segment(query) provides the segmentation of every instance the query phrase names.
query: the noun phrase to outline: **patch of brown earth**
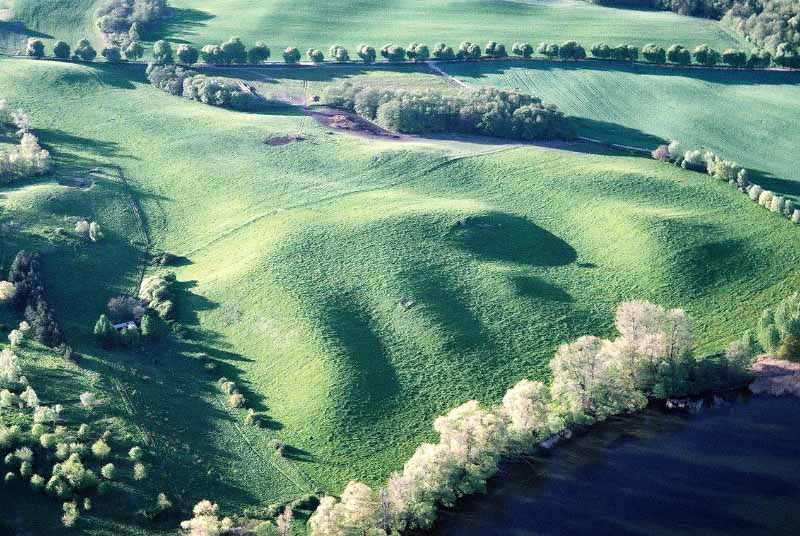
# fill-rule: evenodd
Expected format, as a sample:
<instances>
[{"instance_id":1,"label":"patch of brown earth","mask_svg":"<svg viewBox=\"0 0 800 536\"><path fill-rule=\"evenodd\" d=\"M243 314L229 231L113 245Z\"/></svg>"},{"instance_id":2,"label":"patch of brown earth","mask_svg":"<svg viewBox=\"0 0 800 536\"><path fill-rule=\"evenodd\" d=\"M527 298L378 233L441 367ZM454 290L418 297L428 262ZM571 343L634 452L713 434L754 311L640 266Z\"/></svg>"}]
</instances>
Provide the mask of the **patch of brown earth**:
<instances>
[{"instance_id":1,"label":"patch of brown earth","mask_svg":"<svg viewBox=\"0 0 800 536\"><path fill-rule=\"evenodd\" d=\"M294 136L279 136L266 138L264 141L265 144L271 146L279 146L286 145L293 142L300 141L304 139L302 136L292 135Z\"/></svg>"},{"instance_id":2,"label":"patch of brown earth","mask_svg":"<svg viewBox=\"0 0 800 536\"><path fill-rule=\"evenodd\" d=\"M765 357L760 357L753 367L756 378L750 385L750 389L753 393L760 394L764 393L777 396L787 394L800 397L800 363L796 363L788 361Z\"/></svg>"}]
</instances>

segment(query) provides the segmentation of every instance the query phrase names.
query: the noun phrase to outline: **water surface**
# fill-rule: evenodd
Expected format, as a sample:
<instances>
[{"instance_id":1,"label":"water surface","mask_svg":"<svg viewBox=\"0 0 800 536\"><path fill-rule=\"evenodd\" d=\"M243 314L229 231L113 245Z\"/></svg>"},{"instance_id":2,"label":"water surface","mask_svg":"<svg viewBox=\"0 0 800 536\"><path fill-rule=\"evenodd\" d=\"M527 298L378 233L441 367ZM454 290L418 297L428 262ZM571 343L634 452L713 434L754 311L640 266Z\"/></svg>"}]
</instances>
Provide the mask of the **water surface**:
<instances>
[{"instance_id":1,"label":"water surface","mask_svg":"<svg viewBox=\"0 0 800 536\"><path fill-rule=\"evenodd\" d=\"M737 395L731 403L709 407L695 414L666 413L650 409L640 414L616 419L593 428L589 433L562 444L549 453L506 467L499 477L491 481L488 494L464 499L456 510L443 513L434 531L435 536L540 535L590 534L595 535L800 535L800 398Z\"/></svg>"}]
</instances>

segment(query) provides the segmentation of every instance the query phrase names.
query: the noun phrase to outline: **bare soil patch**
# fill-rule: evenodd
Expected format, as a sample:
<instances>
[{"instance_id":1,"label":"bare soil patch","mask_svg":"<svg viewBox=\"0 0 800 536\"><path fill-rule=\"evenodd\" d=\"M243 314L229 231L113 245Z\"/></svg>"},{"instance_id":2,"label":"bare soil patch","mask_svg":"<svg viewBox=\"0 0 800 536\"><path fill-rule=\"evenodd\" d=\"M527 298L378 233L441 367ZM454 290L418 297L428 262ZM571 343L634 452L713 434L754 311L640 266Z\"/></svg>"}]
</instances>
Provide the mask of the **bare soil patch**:
<instances>
[{"instance_id":1,"label":"bare soil patch","mask_svg":"<svg viewBox=\"0 0 800 536\"><path fill-rule=\"evenodd\" d=\"M271 146L281 146L289 144L294 142L301 141L305 138L303 136L295 135L288 135L286 136L275 136L267 138L264 141L265 144Z\"/></svg>"},{"instance_id":2,"label":"bare soil patch","mask_svg":"<svg viewBox=\"0 0 800 536\"><path fill-rule=\"evenodd\" d=\"M407 137L390 131L356 114L341 110L335 110L324 108L316 108L312 109L306 108L305 113L327 128L340 131L345 131L354 134L370 138L395 139L406 139Z\"/></svg>"}]
</instances>

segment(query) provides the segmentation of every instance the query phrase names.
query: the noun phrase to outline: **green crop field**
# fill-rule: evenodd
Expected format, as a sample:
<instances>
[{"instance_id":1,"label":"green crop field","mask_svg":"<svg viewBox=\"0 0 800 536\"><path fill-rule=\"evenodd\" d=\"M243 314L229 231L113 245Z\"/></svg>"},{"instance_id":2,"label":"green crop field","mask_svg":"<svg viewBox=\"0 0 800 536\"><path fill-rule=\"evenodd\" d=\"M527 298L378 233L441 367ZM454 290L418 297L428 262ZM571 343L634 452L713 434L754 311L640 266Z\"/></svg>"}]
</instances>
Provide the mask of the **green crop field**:
<instances>
[{"instance_id":1,"label":"green crop field","mask_svg":"<svg viewBox=\"0 0 800 536\"><path fill-rule=\"evenodd\" d=\"M228 513L249 505L291 500L316 489L337 494L350 478L377 484L402 465L419 443L432 438L431 419L465 400L497 401L520 377L547 379L547 363L558 345L584 334L609 335L616 303L634 297L686 308L695 316L700 351L716 351L754 323L763 307L798 287L797 226L759 207L731 187L700 174L582 143L538 146L464 139L410 140L372 139L328 131L296 108L277 108L267 113L237 113L170 96L147 85L141 67L4 60L0 62L0 96L30 113L37 134L58 159L54 175L1 188L2 215L15 221L14 233L3 244L3 269L20 246L44 251L49 295L72 345L84 355L74 381L90 383L108 402L115 426L132 437L150 438L151 477L118 514L88 514L83 526L87 534L158 532L131 513L163 490L186 512L199 498L212 498ZM793 88L784 83L740 82L585 68L586 86L579 85L580 70L556 65L545 71L573 89L537 78L537 71L488 67L482 72L452 71L466 79L538 92L603 133L624 133L627 141L671 136L666 119L652 132L636 116L651 112L635 95L657 100L666 108L690 106L682 132L709 132L708 145L723 149L720 123L692 115L691 98L713 90L720 111L726 98L752 99L755 112L766 110L766 86L778 101L792 102ZM98 351L90 329L109 297L136 289L148 241L152 251L167 250L188 259L175 270L179 281L178 316L186 335L140 351ZM442 78L413 68L377 71L336 69L233 73L290 96L321 93L327 84L349 78L389 87L445 87ZM249 406L269 417L263 428L243 427L244 410L229 410L214 383L221 374L241 384ZM76 216L99 221L107 236L98 244L69 240L55 230L72 225ZM195 27L199 39L218 39L230 32L222 14ZM48 503L54 515L37 517L35 530L57 530L59 504ZM629 101L616 86L606 113L596 93L616 85L634 87ZM685 94L666 105L653 86L658 82ZM209 375L196 357L201 351L220 361L220 369ZM61 185L66 179L90 177L95 183L89 190ZM278 147L263 143L267 138L302 134L302 139ZM141 205L147 236L141 234L130 203ZM764 138L752 137L753 151L775 151ZM543 5L504 4L498 10L557 8ZM275 438L287 443L283 459L272 454ZM283 31L305 38L282 20ZM62 365L53 362L51 375L61 375ZM634 13L646 20L664 14ZM120 166L127 190L112 165ZM745 113L731 109L731 122Z\"/></svg>"},{"instance_id":2,"label":"green crop field","mask_svg":"<svg viewBox=\"0 0 800 536\"><path fill-rule=\"evenodd\" d=\"M590 46L592 42L627 43L639 46L652 42L667 46L675 42L691 46L706 43L721 50L731 46L749 48L747 44L732 35L731 31L715 21L685 17L666 12L623 10L597 6L576 0L522 1L448 0L434 4L417 0L387 3L374 0L331 4L307 1L297 2L242 0L176 0L170 3L174 8L174 14L146 36L151 39L166 38L175 42L189 42L199 46L209 43L219 43L236 34L249 43L262 40L272 47L274 54L287 46L298 46L302 51L311 46L326 49L335 42L351 48L363 42L379 47L386 43L405 44L424 41L430 45L443 41L455 46L465 40L483 43L492 39L510 44L515 41L533 42L574 39ZM15 15L32 31L73 42L85 34L92 39L97 37L90 19L97 1L67 2L60 0L13 0Z\"/></svg>"},{"instance_id":3,"label":"green crop field","mask_svg":"<svg viewBox=\"0 0 800 536\"><path fill-rule=\"evenodd\" d=\"M467 83L517 89L536 95L556 104L568 114L578 117L583 135L617 143L653 149L665 140L678 139L692 146L709 148L765 175L757 180L768 188L797 197L800 193L797 153L800 133L796 126L800 118L800 107L785 104L800 102L800 74L781 72L748 72L728 70L665 68L643 65L627 65L614 62L583 62L576 64L536 61L532 62L495 62L488 64L450 64L445 67L448 73Z\"/></svg>"}]
</instances>

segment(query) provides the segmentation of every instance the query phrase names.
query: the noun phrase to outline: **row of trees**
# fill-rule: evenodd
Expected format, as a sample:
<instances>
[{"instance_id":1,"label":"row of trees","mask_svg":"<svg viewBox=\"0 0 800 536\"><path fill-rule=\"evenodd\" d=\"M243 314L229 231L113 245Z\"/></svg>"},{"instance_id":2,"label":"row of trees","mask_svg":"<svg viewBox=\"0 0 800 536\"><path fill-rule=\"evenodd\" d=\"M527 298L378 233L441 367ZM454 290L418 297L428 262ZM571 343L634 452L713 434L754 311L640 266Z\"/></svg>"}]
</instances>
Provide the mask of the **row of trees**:
<instances>
[{"instance_id":1,"label":"row of trees","mask_svg":"<svg viewBox=\"0 0 800 536\"><path fill-rule=\"evenodd\" d=\"M733 161L727 160L710 150L701 150L689 148L677 140L672 140L669 145L662 145L652 152L653 158L665 162L672 163L685 169L704 173L733 185L761 206L773 212L786 217L795 223L800 224L800 208L797 208L792 200L773 193L750 181L750 175L747 169Z\"/></svg>"},{"instance_id":2,"label":"row of trees","mask_svg":"<svg viewBox=\"0 0 800 536\"><path fill-rule=\"evenodd\" d=\"M617 338L607 341L588 335L560 347L550 364L553 379L549 386L537 381L523 380L507 391L500 405L486 408L474 400L457 407L433 422L440 441L421 445L400 471L392 474L387 483L377 491L360 482L350 482L339 497L325 497L308 522L312 536L339 536L345 534L384 535L433 526L439 506L451 506L460 496L484 490L489 477L497 473L500 461L532 450L540 442L573 426L595 423L615 414L635 411L645 406L649 397L683 396L741 382L747 378L757 350L755 339L748 334L731 344L726 353L702 358L693 354L692 319L681 309L668 310L644 301L623 303L616 312Z\"/></svg>"},{"instance_id":3,"label":"row of trees","mask_svg":"<svg viewBox=\"0 0 800 536\"><path fill-rule=\"evenodd\" d=\"M95 12L95 24L103 34L106 42L124 49L132 43L141 41L141 33L147 28L165 17L169 14L169 8L166 0L104 0Z\"/></svg>"},{"instance_id":4,"label":"row of trees","mask_svg":"<svg viewBox=\"0 0 800 536\"><path fill-rule=\"evenodd\" d=\"M794 293L780 302L775 308L767 308L763 312L758 325L758 340L762 347L770 354L785 360L797 360L800 356L800 293Z\"/></svg>"},{"instance_id":5,"label":"row of trees","mask_svg":"<svg viewBox=\"0 0 800 536\"><path fill-rule=\"evenodd\" d=\"M554 139L571 139L575 137L574 127L570 119L552 105L546 105L537 97L520 93L488 88L465 91L456 96L443 95L431 90L425 91L410 91L385 88L380 89L346 83L326 89L326 101L332 106L354 112L378 123L390 130L413 134L451 131L527 140Z\"/></svg>"},{"instance_id":6,"label":"row of trees","mask_svg":"<svg viewBox=\"0 0 800 536\"><path fill-rule=\"evenodd\" d=\"M176 65L162 64L150 64L146 71L148 79L153 86L171 94L215 106L244 111L254 111L262 109L271 103L256 95L248 89L244 89L244 85L203 75Z\"/></svg>"},{"instance_id":7,"label":"row of trees","mask_svg":"<svg viewBox=\"0 0 800 536\"><path fill-rule=\"evenodd\" d=\"M57 41L53 47L53 58L85 62L92 62L97 56L97 52L87 39L81 39L73 48L67 43L63 41ZM101 55L110 63L119 63L130 60L136 61L144 55L144 47L137 41L133 41L124 46L117 44L108 44L102 48ZM39 39L30 37L27 43L26 52L28 56L40 59L46 56L45 44Z\"/></svg>"}]
</instances>

